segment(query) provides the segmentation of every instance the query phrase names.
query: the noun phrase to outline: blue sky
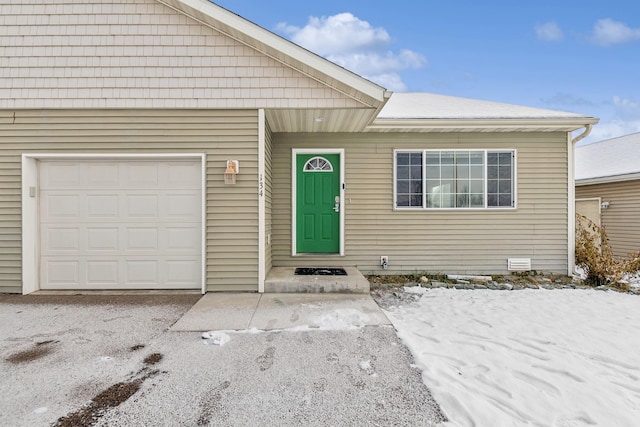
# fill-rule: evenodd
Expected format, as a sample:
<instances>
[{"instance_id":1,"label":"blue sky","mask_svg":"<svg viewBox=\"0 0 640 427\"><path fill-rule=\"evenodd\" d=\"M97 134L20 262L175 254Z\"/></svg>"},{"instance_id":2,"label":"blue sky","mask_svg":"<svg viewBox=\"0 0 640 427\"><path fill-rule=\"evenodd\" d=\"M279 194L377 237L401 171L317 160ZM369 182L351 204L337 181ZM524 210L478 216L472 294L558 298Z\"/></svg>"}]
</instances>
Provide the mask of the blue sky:
<instances>
[{"instance_id":1,"label":"blue sky","mask_svg":"<svg viewBox=\"0 0 640 427\"><path fill-rule=\"evenodd\" d=\"M467 0L431 1L399 0L392 2L378 0L305 2L292 0L215 0L218 4L245 18L396 92L427 92L582 113L602 119L587 141L595 141L640 131L640 3L636 0L575 0L520 2L509 0L490 0L482 2Z\"/></svg>"}]
</instances>

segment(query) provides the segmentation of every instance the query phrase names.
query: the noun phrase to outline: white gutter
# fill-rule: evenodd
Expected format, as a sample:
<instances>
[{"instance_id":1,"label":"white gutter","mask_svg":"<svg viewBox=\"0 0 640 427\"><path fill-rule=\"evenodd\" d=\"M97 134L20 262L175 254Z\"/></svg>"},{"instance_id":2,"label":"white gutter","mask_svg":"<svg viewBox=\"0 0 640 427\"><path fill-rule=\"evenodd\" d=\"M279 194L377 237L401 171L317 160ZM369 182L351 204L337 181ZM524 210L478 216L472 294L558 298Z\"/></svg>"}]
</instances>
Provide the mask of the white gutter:
<instances>
[{"instance_id":1,"label":"white gutter","mask_svg":"<svg viewBox=\"0 0 640 427\"><path fill-rule=\"evenodd\" d=\"M589 178L585 178L576 180L575 186L579 186L610 183L627 181L636 180L640 179L640 171L635 173L631 173L627 174L604 176L600 177Z\"/></svg>"},{"instance_id":2,"label":"white gutter","mask_svg":"<svg viewBox=\"0 0 640 427\"><path fill-rule=\"evenodd\" d=\"M599 119L591 118L522 118L488 118L442 118L426 119L408 118L382 119L378 118L366 129L370 131L381 130L389 131L394 130L402 131L423 129L438 130L457 129L480 130L497 128L511 130L519 130L526 129L546 131L550 130L565 131L573 131L587 126L589 131L576 138L582 139L589 134L592 125L597 123Z\"/></svg>"},{"instance_id":3,"label":"white gutter","mask_svg":"<svg viewBox=\"0 0 640 427\"><path fill-rule=\"evenodd\" d=\"M568 233L568 274L570 277L573 273L575 268L575 243L576 239L575 228L576 224L575 211L575 173L574 156L576 143L588 136L592 129L592 124L584 124L585 130L579 135L572 139L570 131L567 134L567 138L568 142L567 146L568 152Z\"/></svg>"}]
</instances>

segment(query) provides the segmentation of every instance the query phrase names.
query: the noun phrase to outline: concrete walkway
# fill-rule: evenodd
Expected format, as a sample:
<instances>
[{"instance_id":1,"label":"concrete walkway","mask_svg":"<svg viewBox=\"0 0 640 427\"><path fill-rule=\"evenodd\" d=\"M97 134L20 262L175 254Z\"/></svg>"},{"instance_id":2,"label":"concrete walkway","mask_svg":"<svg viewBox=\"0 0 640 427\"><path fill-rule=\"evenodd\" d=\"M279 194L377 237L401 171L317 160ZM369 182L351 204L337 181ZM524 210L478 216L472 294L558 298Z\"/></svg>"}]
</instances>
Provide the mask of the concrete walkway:
<instances>
[{"instance_id":1,"label":"concrete walkway","mask_svg":"<svg viewBox=\"0 0 640 427\"><path fill-rule=\"evenodd\" d=\"M338 328L346 326L371 326L392 324L369 294L302 294L208 293L203 296L190 310L171 327L171 331L177 332L184 331L245 330L245 329L272 330L288 329L306 326L310 328Z\"/></svg>"}]
</instances>

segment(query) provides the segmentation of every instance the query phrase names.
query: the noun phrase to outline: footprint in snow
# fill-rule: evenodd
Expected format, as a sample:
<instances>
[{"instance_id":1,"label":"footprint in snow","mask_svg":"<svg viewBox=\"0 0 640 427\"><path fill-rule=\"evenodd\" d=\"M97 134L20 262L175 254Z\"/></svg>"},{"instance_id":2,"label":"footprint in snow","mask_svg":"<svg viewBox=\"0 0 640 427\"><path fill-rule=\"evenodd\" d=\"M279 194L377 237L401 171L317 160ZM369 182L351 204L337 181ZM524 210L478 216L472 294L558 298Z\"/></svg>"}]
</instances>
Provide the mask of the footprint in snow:
<instances>
[{"instance_id":1,"label":"footprint in snow","mask_svg":"<svg viewBox=\"0 0 640 427\"><path fill-rule=\"evenodd\" d=\"M256 360L259 366L261 371L269 370L272 366L275 352L275 347L270 347L265 350L263 354L257 357Z\"/></svg>"}]
</instances>

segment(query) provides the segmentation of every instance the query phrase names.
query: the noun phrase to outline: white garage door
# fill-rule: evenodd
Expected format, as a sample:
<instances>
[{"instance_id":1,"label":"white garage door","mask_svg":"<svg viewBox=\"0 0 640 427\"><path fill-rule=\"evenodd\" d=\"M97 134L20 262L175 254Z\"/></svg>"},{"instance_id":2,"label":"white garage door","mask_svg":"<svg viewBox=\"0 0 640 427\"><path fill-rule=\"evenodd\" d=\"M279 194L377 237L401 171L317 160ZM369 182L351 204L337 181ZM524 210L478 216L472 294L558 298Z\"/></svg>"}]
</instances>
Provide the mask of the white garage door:
<instances>
[{"instance_id":1,"label":"white garage door","mask_svg":"<svg viewBox=\"0 0 640 427\"><path fill-rule=\"evenodd\" d=\"M40 258L40 281L42 289L200 289L202 280L201 163L197 160L42 160L39 167Z\"/></svg>"}]
</instances>

